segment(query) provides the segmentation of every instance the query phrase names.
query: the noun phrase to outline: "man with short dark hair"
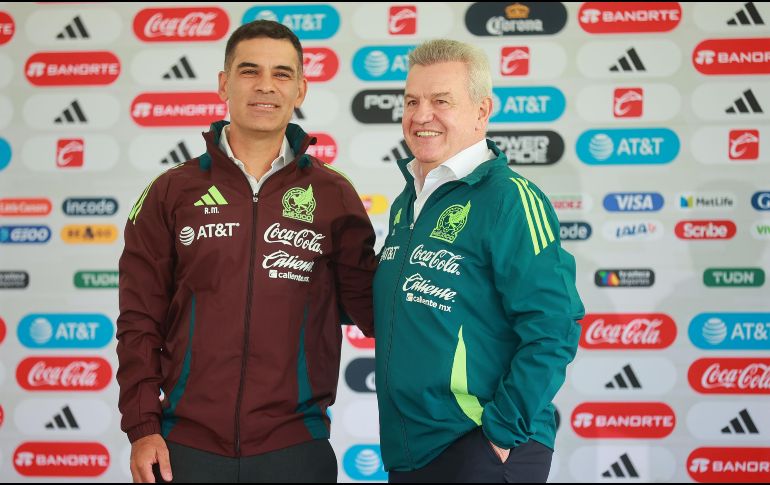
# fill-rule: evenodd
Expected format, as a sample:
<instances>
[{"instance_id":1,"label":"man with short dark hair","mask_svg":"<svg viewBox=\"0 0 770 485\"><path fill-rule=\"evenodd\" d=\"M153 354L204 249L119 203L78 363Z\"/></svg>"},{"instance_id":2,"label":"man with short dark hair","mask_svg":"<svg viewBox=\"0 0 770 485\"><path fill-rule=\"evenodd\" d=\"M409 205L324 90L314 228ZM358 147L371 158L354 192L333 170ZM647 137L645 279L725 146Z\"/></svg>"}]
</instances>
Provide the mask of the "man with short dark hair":
<instances>
[{"instance_id":1,"label":"man with short dark hair","mask_svg":"<svg viewBox=\"0 0 770 485\"><path fill-rule=\"evenodd\" d=\"M206 153L166 171L151 183L131 210L125 231L125 248L120 261L120 314L117 324L121 425L132 444L131 471L135 482L162 480L221 482L336 482L337 460L328 441L330 422L326 411L335 399L340 362L342 313L356 323L366 336L373 336L371 283L376 263L373 252L374 232L359 197L347 178L305 152L315 140L289 121L306 96L307 82L302 73L302 48L296 36L286 27L273 21L256 21L239 27L227 42L224 71L219 73L219 96L229 104L231 122L217 121L205 135Z\"/></svg>"}]
</instances>

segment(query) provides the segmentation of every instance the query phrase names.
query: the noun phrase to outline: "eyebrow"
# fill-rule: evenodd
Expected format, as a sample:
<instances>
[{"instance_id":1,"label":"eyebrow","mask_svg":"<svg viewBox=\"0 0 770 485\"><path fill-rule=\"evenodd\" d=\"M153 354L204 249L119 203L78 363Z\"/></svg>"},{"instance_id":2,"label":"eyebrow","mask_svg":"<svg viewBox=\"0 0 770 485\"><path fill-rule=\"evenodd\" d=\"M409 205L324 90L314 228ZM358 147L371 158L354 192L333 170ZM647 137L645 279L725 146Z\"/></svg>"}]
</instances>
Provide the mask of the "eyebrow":
<instances>
[{"instance_id":1,"label":"eyebrow","mask_svg":"<svg viewBox=\"0 0 770 485\"><path fill-rule=\"evenodd\" d=\"M240 63L236 67L236 69L249 68L256 68L260 67L259 64L245 61ZM291 66L282 65L278 65L273 68L276 70L286 71L295 74L295 69Z\"/></svg>"},{"instance_id":2,"label":"eyebrow","mask_svg":"<svg viewBox=\"0 0 770 485\"><path fill-rule=\"evenodd\" d=\"M431 98L444 97L450 97L453 95L449 92L441 92L437 93L434 93L430 95ZM418 98L419 96L409 93L405 93L404 97L407 98Z\"/></svg>"}]
</instances>

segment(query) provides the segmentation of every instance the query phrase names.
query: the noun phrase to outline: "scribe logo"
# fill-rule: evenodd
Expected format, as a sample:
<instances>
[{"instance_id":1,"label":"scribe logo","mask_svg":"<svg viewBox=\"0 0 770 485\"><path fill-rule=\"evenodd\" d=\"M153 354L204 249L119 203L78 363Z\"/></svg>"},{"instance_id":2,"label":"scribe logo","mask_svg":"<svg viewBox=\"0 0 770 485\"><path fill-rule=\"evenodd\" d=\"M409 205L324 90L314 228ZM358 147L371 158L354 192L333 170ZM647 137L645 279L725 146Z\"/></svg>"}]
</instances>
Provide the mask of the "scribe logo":
<instances>
[{"instance_id":1,"label":"scribe logo","mask_svg":"<svg viewBox=\"0 0 770 485\"><path fill-rule=\"evenodd\" d=\"M416 34L417 26L417 7L413 5L402 5L400 6L392 6L389 8L388 25L388 33L391 35L412 35Z\"/></svg>"},{"instance_id":2,"label":"scribe logo","mask_svg":"<svg viewBox=\"0 0 770 485\"><path fill-rule=\"evenodd\" d=\"M335 52L329 48L321 47L303 47L303 73L309 82L323 82L331 80L337 74L339 67L339 60Z\"/></svg>"},{"instance_id":3,"label":"scribe logo","mask_svg":"<svg viewBox=\"0 0 770 485\"><path fill-rule=\"evenodd\" d=\"M39 87L60 86L74 86L107 85L112 84L119 76L121 72L121 62L114 53L106 51L79 51L75 52L44 52L33 54L27 61L25 65L25 74L28 81L32 84Z\"/></svg>"},{"instance_id":4,"label":"scribe logo","mask_svg":"<svg viewBox=\"0 0 770 485\"><path fill-rule=\"evenodd\" d=\"M672 433L676 424L676 417L674 412L667 404L652 402L599 402L595 403L584 403L576 407L572 414L572 426L575 433L584 438L648 439L659 439L664 438Z\"/></svg>"},{"instance_id":5,"label":"scribe logo","mask_svg":"<svg viewBox=\"0 0 770 485\"><path fill-rule=\"evenodd\" d=\"M227 34L229 27L229 18L225 11L216 7L183 7L181 8L148 8L140 11L134 19L133 28L135 35L144 42L178 42L211 41L219 40Z\"/></svg>"},{"instance_id":6,"label":"scribe logo","mask_svg":"<svg viewBox=\"0 0 770 485\"><path fill-rule=\"evenodd\" d=\"M593 34L624 33L664 32L674 30L681 21L682 11L678 2L586 2L581 7L578 13L578 20L581 27L585 31Z\"/></svg>"},{"instance_id":7,"label":"scribe logo","mask_svg":"<svg viewBox=\"0 0 770 485\"><path fill-rule=\"evenodd\" d=\"M131 106L131 116L136 124L146 127L175 126L208 126L214 121L225 118L227 114L227 104L219 99L218 93L202 92L190 92L186 93L142 93L134 99Z\"/></svg>"},{"instance_id":8,"label":"scribe logo","mask_svg":"<svg viewBox=\"0 0 770 485\"><path fill-rule=\"evenodd\" d=\"M669 347L675 341L677 334L676 324L672 318L666 314L654 313L652 314L588 314L581 322L582 332L580 340L580 346L587 349L608 350L632 349L637 350L655 350Z\"/></svg>"},{"instance_id":9,"label":"scribe logo","mask_svg":"<svg viewBox=\"0 0 770 485\"><path fill-rule=\"evenodd\" d=\"M724 240L733 238L737 231L735 223L729 220L687 220L676 223L675 230L675 234L679 239L690 240Z\"/></svg>"},{"instance_id":10,"label":"scribe logo","mask_svg":"<svg viewBox=\"0 0 770 485\"><path fill-rule=\"evenodd\" d=\"M14 468L21 475L31 477L96 477L102 475L110 466L110 453L104 445L94 442L27 442L20 445L15 451L13 461Z\"/></svg>"}]
</instances>

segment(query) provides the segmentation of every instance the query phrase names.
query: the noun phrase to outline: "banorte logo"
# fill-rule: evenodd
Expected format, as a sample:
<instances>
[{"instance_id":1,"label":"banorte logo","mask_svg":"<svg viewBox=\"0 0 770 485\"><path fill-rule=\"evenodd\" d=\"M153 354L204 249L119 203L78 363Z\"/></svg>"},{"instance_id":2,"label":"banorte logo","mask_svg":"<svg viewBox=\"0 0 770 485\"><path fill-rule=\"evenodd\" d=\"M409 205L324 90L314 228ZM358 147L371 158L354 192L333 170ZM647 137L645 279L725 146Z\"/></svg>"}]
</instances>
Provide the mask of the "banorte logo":
<instances>
[{"instance_id":1,"label":"banorte logo","mask_svg":"<svg viewBox=\"0 0 770 485\"><path fill-rule=\"evenodd\" d=\"M770 37L763 38L731 39L710 39L703 41L693 50L692 57L693 65L698 72L707 75L739 75L770 74Z\"/></svg>"},{"instance_id":2,"label":"banorte logo","mask_svg":"<svg viewBox=\"0 0 770 485\"><path fill-rule=\"evenodd\" d=\"M651 314L587 314L581 322L582 330L580 341L580 346L587 349L602 350L618 350L622 349L645 350L656 350L668 347L675 341L677 334L676 324L670 316L658 313Z\"/></svg>"},{"instance_id":3,"label":"banorte logo","mask_svg":"<svg viewBox=\"0 0 770 485\"><path fill-rule=\"evenodd\" d=\"M581 7L578 14L578 20L581 27L585 31L593 34L662 32L671 31L680 23L682 15L681 7L678 2L586 2Z\"/></svg>"},{"instance_id":4,"label":"banorte logo","mask_svg":"<svg viewBox=\"0 0 770 485\"><path fill-rule=\"evenodd\" d=\"M766 358L705 358L694 361L688 371L688 379L691 387L697 392L704 394L730 394L734 395L755 394L770 394L770 359Z\"/></svg>"},{"instance_id":5,"label":"banorte logo","mask_svg":"<svg viewBox=\"0 0 770 485\"><path fill-rule=\"evenodd\" d=\"M331 80L337 74L339 67L339 61L338 57L334 51L328 48L322 47L303 47L303 73L309 82L323 82Z\"/></svg>"},{"instance_id":6,"label":"banorte logo","mask_svg":"<svg viewBox=\"0 0 770 485\"><path fill-rule=\"evenodd\" d=\"M150 8L142 10L134 17L133 27L135 35L141 40L147 42L181 42L214 41L221 39L227 34L229 27L229 17L225 11L216 7L185 7L181 8Z\"/></svg>"},{"instance_id":7,"label":"banorte logo","mask_svg":"<svg viewBox=\"0 0 770 485\"><path fill-rule=\"evenodd\" d=\"M108 51L80 51L76 52L42 52L33 54L27 61L24 69L27 80L32 84L39 87L60 86L91 86L112 84L119 76L121 72L121 63L116 55Z\"/></svg>"},{"instance_id":8,"label":"banorte logo","mask_svg":"<svg viewBox=\"0 0 770 485\"><path fill-rule=\"evenodd\" d=\"M350 325L345 327L346 328L345 333L347 339L350 344L354 347L362 349L374 349L375 345L375 339L366 337L356 325Z\"/></svg>"},{"instance_id":9,"label":"banorte logo","mask_svg":"<svg viewBox=\"0 0 770 485\"><path fill-rule=\"evenodd\" d=\"M737 231L736 224L729 220L685 220L677 223L675 227L675 234L679 239L690 240L724 240L733 238Z\"/></svg>"},{"instance_id":10,"label":"banorte logo","mask_svg":"<svg viewBox=\"0 0 770 485\"><path fill-rule=\"evenodd\" d=\"M27 442L21 444L15 451L13 459L14 469L21 475L31 477L96 477L102 475L110 465L110 454L106 447L100 443L92 442Z\"/></svg>"},{"instance_id":11,"label":"banorte logo","mask_svg":"<svg viewBox=\"0 0 770 485\"><path fill-rule=\"evenodd\" d=\"M98 391L104 389L110 384L112 377L112 368L106 360L98 357L32 357L21 360L16 371L16 376L18 384L27 391Z\"/></svg>"},{"instance_id":12,"label":"banorte logo","mask_svg":"<svg viewBox=\"0 0 770 485\"><path fill-rule=\"evenodd\" d=\"M654 439L664 438L672 433L676 424L676 417L674 411L667 404L656 402L597 402L581 404L574 409L572 415L572 427L576 434L584 438Z\"/></svg>"},{"instance_id":13,"label":"banorte logo","mask_svg":"<svg viewBox=\"0 0 770 485\"><path fill-rule=\"evenodd\" d=\"M0 12L0 45L7 43L11 40L15 32L15 24L13 19L8 13L4 12Z\"/></svg>"},{"instance_id":14,"label":"banorte logo","mask_svg":"<svg viewBox=\"0 0 770 485\"><path fill-rule=\"evenodd\" d=\"M134 99L131 105L131 116L135 123L141 126L148 127L175 126L208 126L213 122L225 118L227 114L227 104L220 99L217 93L205 92L183 92L181 93L142 93Z\"/></svg>"},{"instance_id":15,"label":"banorte logo","mask_svg":"<svg viewBox=\"0 0 770 485\"><path fill-rule=\"evenodd\" d=\"M306 153L317 158L327 164L331 164L336 160L338 151L337 143L332 136L326 133L315 132L309 135L316 138L316 143L308 147Z\"/></svg>"},{"instance_id":16,"label":"banorte logo","mask_svg":"<svg viewBox=\"0 0 770 485\"><path fill-rule=\"evenodd\" d=\"M742 447L702 447L691 452L686 463L688 473L693 480L700 483L770 483L770 448Z\"/></svg>"}]
</instances>

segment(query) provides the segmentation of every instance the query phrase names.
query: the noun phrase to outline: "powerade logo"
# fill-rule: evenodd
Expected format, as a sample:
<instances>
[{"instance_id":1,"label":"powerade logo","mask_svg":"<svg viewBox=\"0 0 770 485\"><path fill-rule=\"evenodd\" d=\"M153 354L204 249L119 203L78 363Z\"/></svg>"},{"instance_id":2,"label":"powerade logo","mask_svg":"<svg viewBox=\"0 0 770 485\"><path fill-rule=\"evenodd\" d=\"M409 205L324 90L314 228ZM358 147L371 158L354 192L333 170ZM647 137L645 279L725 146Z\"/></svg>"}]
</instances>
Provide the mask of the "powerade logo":
<instances>
[{"instance_id":1,"label":"powerade logo","mask_svg":"<svg viewBox=\"0 0 770 485\"><path fill-rule=\"evenodd\" d=\"M345 372L345 379L348 386L355 392L370 393L376 392L375 373L375 360L372 358L358 358L349 363Z\"/></svg>"},{"instance_id":2,"label":"powerade logo","mask_svg":"<svg viewBox=\"0 0 770 485\"><path fill-rule=\"evenodd\" d=\"M751 202L753 208L759 211L770 211L770 191L760 191L753 194ZM0 168L2 168L2 164L0 162Z\"/></svg>"},{"instance_id":3,"label":"powerade logo","mask_svg":"<svg viewBox=\"0 0 770 485\"><path fill-rule=\"evenodd\" d=\"M271 20L281 23L293 31L300 40L313 39L328 39L336 34L340 25L340 17L338 11L331 6L323 4L315 4L313 5L265 5L253 7L246 11L242 20L243 24L256 20Z\"/></svg>"},{"instance_id":4,"label":"powerade logo","mask_svg":"<svg viewBox=\"0 0 770 485\"><path fill-rule=\"evenodd\" d=\"M109 318L100 314L31 314L24 317L19 324L17 333L20 343L29 348L63 348L67 349L82 348L103 348L113 339L113 325Z\"/></svg>"},{"instance_id":5,"label":"powerade logo","mask_svg":"<svg viewBox=\"0 0 770 485\"><path fill-rule=\"evenodd\" d=\"M42 244L48 242L51 236L51 230L46 226L0 226L0 244Z\"/></svg>"},{"instance_id":6,"label":"powerade logo","mask_svg":"<svg viewBox=\"0 0 770 485\"><path fill-rule=\"evenodd\" d=\"M587 222L568 222L560 222L560 241L583 241L589 239L592 234L592 228Z\"/></svg>"},{"instance_id":7,"label":"powerade logo","mask_svg":"<svg viewBox=\"0 0 770 485\"><path fill-rule=\"evenodd\" d=\"M509 165L548 165L556 163L562 158L565 146L562 138L558 133L551 131L491 131L486 134L507 157Z\"/></svg>"},{"instance_id":8,"label":"powerade logo","mask_svg":"<svg viewBox=\"0 0 770 485\"><path fill-rule=\"evenodd\" d=\"M490 123L531 122L544 122L553 121L561 117L566 107L566 101L563 93L558 88L544 86L542 87L501 87L493 88L493 110Z\"/></svg>"},{"instance_id":9,"label":"powerade logo","mask_svg":"<svg viewBox=\"0 0 770 485\"><path fill-rule=\"evenodd\" d=\"M352 104L352 111L354 116L359 122L367 124L382 123L391 123L396 124L401 122L404 109L404 98L403 89L393 89L389 90L367 90L359 92L354 98Z\"/></svg>"},{"instance_id":10,"label":"powerade logo","mask_svg":"<svg viewBox=\"0 0 770 485\"><path fill-rule=\"evenodd\" d=\"M346 451L343 460L343 466L346 473L352 480L373 481L388 481L388 475L385 471L381 456L380 446L375 444L354 445Z\"/></svg>"},{"instance_id":11,"label":"powerade logo","mask_svg":"<svg viewBox=\"0 0 770 485\"><path fill-rule=\"evenodd\" d=\"M415 45L405 45L401 46L377 46L365 47L357 51L353 59L353 71L358 78L364 81L405 81L408 73L408 55L410 51L414 49Z\"/></svg>"},{"instance_id":12,"label":"powerade logo","mask_svg":"<svg viewBox=\"0 0 770 485\"><path fill-rule=\"evenodd\" d=\"M649 129L616 129L590 130L583 133L578 139L576 148L578 156L582 162L591 165L641 164L666 164L674 160L680 151L680 142L678 137L672 130L663 128L651 128Z\"/></svg>"},{"instance_id":13,"label":"powerade logo","mask_svg":"<svg viewBox=\"0 0 770 485\"><path fill-rule=\"evenodd\" d=\"M62 205L62 210L66 216L113 216L117 211L119 206L117 201L113 198L108 198L66 198Z\"/></svg>"},{"instance_id":14,"label":"powerade logo","mask_svg":"<svg viewBox=\"0 0 770 485\"><path fill-rule=\"evenodd\" d=\"M770 350L770 313L702 313L693 318L689 327L689 336L692 343L697 347L710 350Z\"/></svg>"},{"instance_id":15,"label":"powerade logo","mask_svg":"<svg viewBox=\"0 0 770 485\"><path fill-rule=\"evenodd\" d=\"M0 171L6 168L10 162L11 158L11 147L5 139L0 138Z\"/></svg>"},{"instance_id":16,"label":"powerade logo","mask_svg":"<svg viewBox=\"0 0 770 485\"><path fill-rule=\"evenodd\" d=\"M605 209L610 212L652 212L661 210L664 204L664 199L661 194L654 192L629 192L625 193L610 193L605 196L603 203Z\"/></svg>"}]
</instances>

